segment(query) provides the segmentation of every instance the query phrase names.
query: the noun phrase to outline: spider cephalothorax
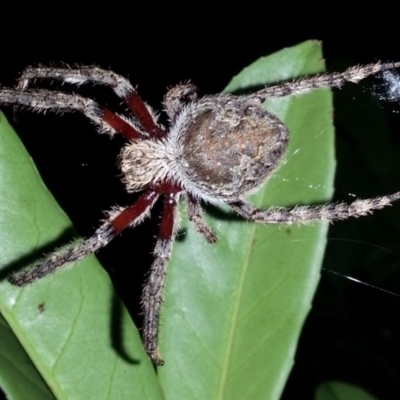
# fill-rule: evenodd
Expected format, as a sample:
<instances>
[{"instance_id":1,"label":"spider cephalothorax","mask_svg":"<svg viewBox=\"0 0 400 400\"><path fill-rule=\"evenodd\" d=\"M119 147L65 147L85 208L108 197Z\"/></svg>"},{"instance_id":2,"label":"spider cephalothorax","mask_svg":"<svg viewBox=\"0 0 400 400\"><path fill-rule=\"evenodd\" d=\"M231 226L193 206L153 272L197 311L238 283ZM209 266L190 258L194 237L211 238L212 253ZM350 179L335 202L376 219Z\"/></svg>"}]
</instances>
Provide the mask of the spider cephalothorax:
<instances>
[{"instance_id":1,"label":"spider cephalothorax","mask_svg":"<svg viewBox=\"0 0 400 400\"><path fill-rule=\"evenodd\" d=\"M274 171L285 152L288 140L288 129L278 118L260 107L264 99L304 93L317 88L342 86L346 81L356 82L380 71L400 67L400 63L378 63L349 69L344 72L321 75L265 88L253 94L242 96L217 95L198 98L196 88L190 83L175 86L167 92L163 104L170 121L168 129L159 124L155 113L141 100L133 86L124 78L112 72L95 67L67 68L29 68L24 71L16 89L0 89L0 105L27 106L37 111L54 110L78 110L94 122L100 131L124 136L127 140L119 158L124 182L128 192L143 191L132 205L109 212L107 220L87 239L76 245L54 253L40 263L25 271L10 276L10 282L19 286L24 286L66 264L79 260L105 246L126 227L137 225L144 220L159 197L163 196L163 212L151 270L143 295L144 328L143 335L145 349L155 364L159 365L163 363L158 351L158 322L166 267L178 227L177 202L180 197L186 202L188 218L210 244L217 240L216 236L203 220L201 202L226 202L243 218L265 224L280 224L303 223L321 220L332 221L364 215L372 210L381 208L400 198L400 193L364 200L357 200L350 204L343 203L320 206L297 206L292 209L278 208L260 210L245 201L245 196L260 186ZM92 100L76 95L37 89L28 89L30 82L38 79L52 79L73 84L96 83L110 86L116 94L126 102L132 114L129 118L120 116Z\"/></svg>"}]
</instances>

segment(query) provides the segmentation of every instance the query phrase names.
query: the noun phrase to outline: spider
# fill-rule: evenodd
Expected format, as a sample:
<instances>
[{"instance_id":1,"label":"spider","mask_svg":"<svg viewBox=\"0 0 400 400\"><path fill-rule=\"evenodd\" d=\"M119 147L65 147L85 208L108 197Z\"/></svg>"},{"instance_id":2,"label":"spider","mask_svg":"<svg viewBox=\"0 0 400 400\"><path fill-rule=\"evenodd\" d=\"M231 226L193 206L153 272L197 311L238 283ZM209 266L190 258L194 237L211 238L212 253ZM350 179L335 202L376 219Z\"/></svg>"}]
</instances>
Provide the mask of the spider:
<instances>
[{"instance_id":1,"label":"spider","mask_svg":"<svg viewBox=\"0 0 400 400\"><path fill-rule=\"evenodd\" d=\"M341 73L336 72L308 77L264 88L252 94L237 96L220 94L199 98L195 86L190 83L180 84L168 90L163 101L163 108L169 119L169 127L161 125L156 114L140 97L129 81L113 72L93 66L75 68L29 67L23 72L16 89L0 88L0 105L26 107L36 111L79 111L92 121L102 133L123 135L127 142L121 151L119 162L127 192L143 192L132 205L122 208L114 208L107 214L107 218L91 236L78 244L53 253L30 269L9 275L10 283L23 287L69 263L75 262L105 246L125 228L138 225L150 215L151 208L159 198L163 198L163 211L154 253L154 259L142 297L144 321L143 332L144 348L155 365L163 365L158 349L158 325L164 280L175 236L179 227L177 204L180 197L185 201L189 219L209 243L216 243L217 237L203 220L201 203L227 203L241 218L264 224L302 224L317 221L333 221L362 216L388 205L400 198L400 192L385 196L345 203L310 206L297 206L291 209L281 208L258 209L246 201L245 197L268 179L284 156L288 141L288 129L278 118L259 107L268 98L302 94L318 88L340 87L347 81L357 83L364 78L382 71L400 67L399 63L378 63L352 67ZM129 117L121 116L91 100L78 95L40 89L28 89L31 81L49 79L77 85L87 83L108 85L127 105L131 113Z\"/></svg>"}]
</instances>

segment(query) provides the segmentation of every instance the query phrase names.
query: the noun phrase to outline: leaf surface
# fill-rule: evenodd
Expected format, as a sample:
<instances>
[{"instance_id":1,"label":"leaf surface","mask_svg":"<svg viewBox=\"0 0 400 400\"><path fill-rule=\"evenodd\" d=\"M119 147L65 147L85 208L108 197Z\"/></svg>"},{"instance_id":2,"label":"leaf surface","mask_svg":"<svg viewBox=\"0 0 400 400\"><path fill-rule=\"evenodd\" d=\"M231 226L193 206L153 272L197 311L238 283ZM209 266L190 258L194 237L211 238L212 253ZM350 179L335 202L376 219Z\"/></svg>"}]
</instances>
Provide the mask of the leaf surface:
<instances>
[{"instance_id":1,"label":"leaf surface","mask_svg":"<svg viewBox=\"0 0 400 400\"><path fill-rule=\"evenodd\" d=\"M0 311L4 320L1 325L1 355L3 362L0 371L0 380L10 399L119 399L158 399L162 397L155 373L143 349L139 335L128 314L116 297L108 277L94 256L88 257L73 267L40 280L22 289L9 284L6 277L9 272L28 265L40 258L44 250L51 251L55 246L67 243L73 236L70 221L44 186L29 156L3 115L0 114L0 241L2 245L0 265Z\"/></svg>"}]
</instances>

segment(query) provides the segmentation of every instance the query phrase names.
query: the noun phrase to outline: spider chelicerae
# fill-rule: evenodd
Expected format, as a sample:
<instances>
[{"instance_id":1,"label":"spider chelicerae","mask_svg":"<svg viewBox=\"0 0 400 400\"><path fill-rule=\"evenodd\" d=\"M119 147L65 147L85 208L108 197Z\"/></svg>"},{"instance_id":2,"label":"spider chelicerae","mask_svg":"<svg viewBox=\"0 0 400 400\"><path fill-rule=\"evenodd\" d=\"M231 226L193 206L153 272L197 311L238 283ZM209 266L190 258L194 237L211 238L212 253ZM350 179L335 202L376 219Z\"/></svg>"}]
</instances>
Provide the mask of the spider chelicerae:
<instances>
[{"instance_id":1,"label":"spider chelicerae","mask_svg":"<svg viewBox=\"0 0 400 400\"><path fill-rule=\"evenodd\" d=\"M12 274L8 280L18 286L24 286L69 263L77 261L105 246L126 227L138 225L144 220L159 197L163 197L163 211L154 253L154 259L142 297L144 318L143 337L145 349L155 365L163 365L158 349L158 323L166 268L179 224L177 202L181 197L185 201L189 219L210 244L216 242L217 237L203 220L201 202L226 203L243 218L265 224L300 224L323 220L332 221L365 215L372 210L381 208L400 198L400 192L385 196L345 203L260 210L245 201L245 196L255 190L270 176L284 156L288 141L288 129L278 118L259 107L268 98L302 94L318 88L340 87L347 81L357 83L364 78L382 71L400 67L400 63L376 63L363 66L352 67L341 73L328 73L271 86L245 96L215 95L198 98L195 86L189 83L177 85L166 92L163 107L169 119L169 127L162 126L153 110L143 101L129 81L113 72L94 67L62 68L30 67L23 72L16 89L0 88L0 105L27 107L37 111L79 111L92 121L100 131L112 135L117 133L125 137L127 143L122 150L119 161L124 183L128 192L143 192L131 206L110 210L107 218L91 237L76 245L53 253L43 261L23 272ZM107 85L126 103L132 113L130 117L121 116L91 100L74 94L38 89L27 89L32 82L41 79L50 79L77 85L88 83Z\"/></svg>"}]
</instances>

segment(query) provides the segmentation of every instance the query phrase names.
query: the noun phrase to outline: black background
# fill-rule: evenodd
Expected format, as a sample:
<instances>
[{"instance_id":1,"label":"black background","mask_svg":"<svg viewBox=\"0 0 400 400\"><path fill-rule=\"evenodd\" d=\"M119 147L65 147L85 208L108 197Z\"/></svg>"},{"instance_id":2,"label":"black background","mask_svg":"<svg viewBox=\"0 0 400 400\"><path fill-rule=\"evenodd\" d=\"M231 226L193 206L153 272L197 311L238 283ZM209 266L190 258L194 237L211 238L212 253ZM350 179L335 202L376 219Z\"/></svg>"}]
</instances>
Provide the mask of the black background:
<instances>
[{"instance_id":1,"label":"black background","mask_svg":"<svg viewBox=\"0 0 400 400\"><path fill-rule=\"evenodd\" d=\"M359 63L400 60L396 14L383 3L351 15L346 6L328 4L323 8L290 8L288 4L262 4L248 1L235 8L220 7L218 2L185 5L180 7L169 4L97 4L95 10L71 4L54 4L50 9L2 8L1 13L3 19L0 54L0 83L11 87L26 65L64 62L83 65L97 64L130 78L143 98L158 110L167 86L190 79L199 87L201 94L220 92L241 69L260 57L309 39L322 40L328 70ZM316 386L326 380L341 380L360 385L381 399L400 398L399 323L400 298L359 285L323 271L321 285L301 339L295 365L284 394L283 399L312 398ZM116 204L129 204L133 198L126 195L117 175L116 156L123 141L118 138L99 137L92 126L81 116L40 116L22 112L14 114L8 110L7 114L35 161L46 183L83 236L90 235L107 209ZM362 90L351 88L335 93L338 165L335 199L351 200L350 192L362 197L379 195L399 190L400 121L397 104L378 103ZM400 294L400 234L399 205L365 219L338 223L332 228L324 268L350 275ZM131 308L135 319L142 285L141 277L150 263L157 218L148 223L122 235L98 256L115 281L123 297ZM111 106L119 104L103 89L85 88L81 91ZM364 127L375 127L376 115L384 121L373 130Z\"/></svg>"}]
</instances>

